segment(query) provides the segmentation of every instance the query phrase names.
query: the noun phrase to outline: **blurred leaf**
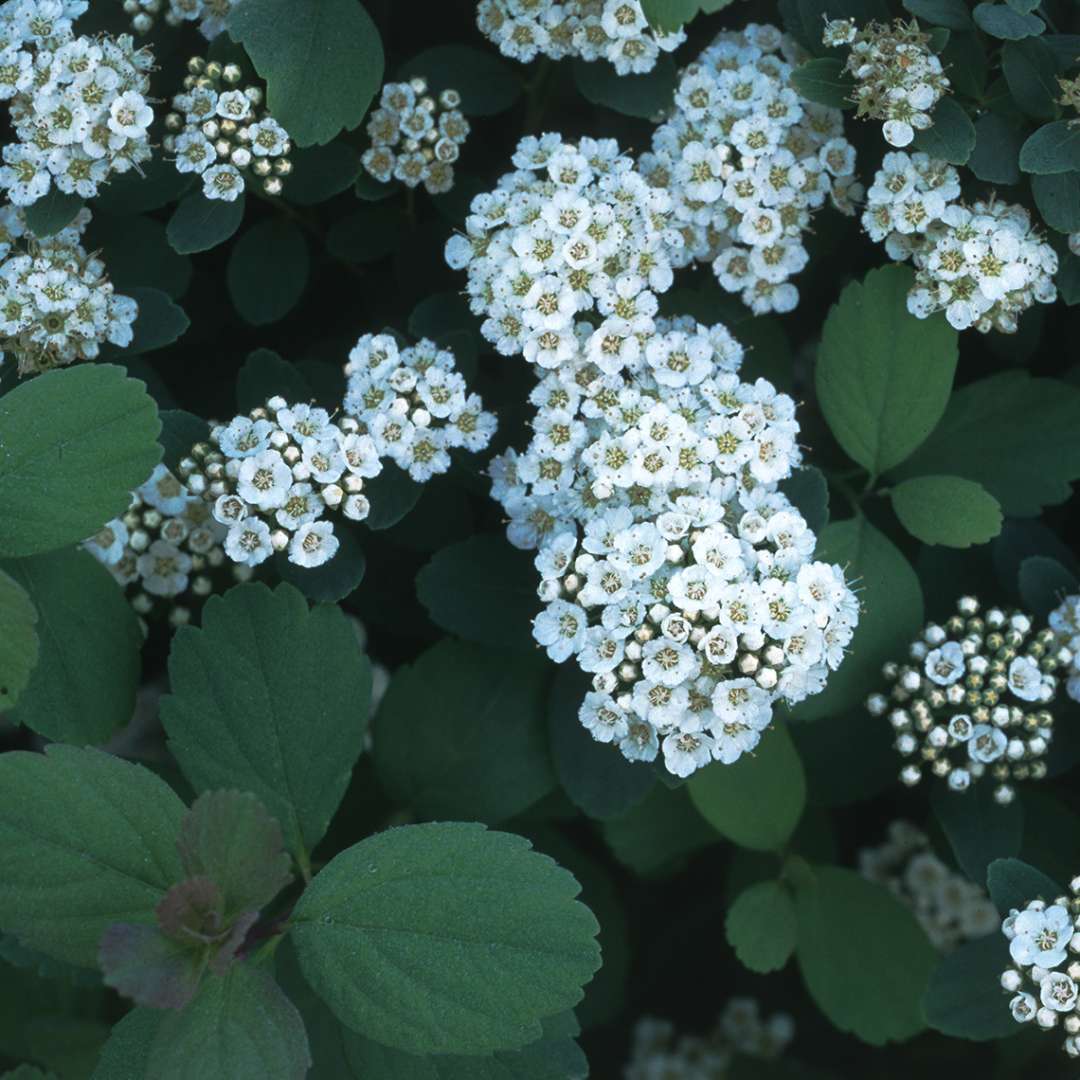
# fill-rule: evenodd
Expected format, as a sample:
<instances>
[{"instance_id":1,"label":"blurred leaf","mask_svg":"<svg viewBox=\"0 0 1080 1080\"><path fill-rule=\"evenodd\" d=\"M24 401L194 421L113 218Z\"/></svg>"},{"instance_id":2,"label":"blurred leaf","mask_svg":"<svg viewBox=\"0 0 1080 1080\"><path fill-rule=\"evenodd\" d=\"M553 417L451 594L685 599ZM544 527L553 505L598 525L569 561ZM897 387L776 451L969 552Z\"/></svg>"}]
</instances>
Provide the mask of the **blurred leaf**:
<instances>
[{"instance_id":1,"label":"blurred leaf","mask_svg":"<svg viewBox=\"0 0 1080 1080\"><path fill-rule=\"evenodd\" d=\"M684 857L719 841L718 833L704 819L691 801L686 786L671 791L662 784L654 784L646 798L621 816L603 823L602 830L604 838L618 860L641 876L652 875Z\"/></svg>"},{"instance_id":2,"label":"blurred leaf","mask_svg":"<svg viewBox=\"0 0 1080 1080\"><path fill-rule=\"evenodd\" d=\"M232 249L227 266L228 289L234 305L244 321L256 326L263 326L283 319L299 302L306 288L310 267L307 242L299 228L289 220L269 219L255 225L246 231Z\"/></svg>"},{"instance_id":3,"label":"blurred leaf","mask_svg":"<svg viewBox=\"0 0 1080 1080\"><path fill-rule=\"evenodd\" d=\"M361 171L361 155L354 147L343 141L335 141L323 146L316 146L291 152L290 157L293 167L285 181L283 196L288 202L303 206L319 204L348 189L354 184Z\"/></svg>"},{"instance_id":4,"label":"blurred leaf","mask_svg":"<svg viewBox=\"0 0 1080 1080\"><path fill-rule=\"evenodd\" d=\"M978 483L955 476L919 476L902 482L890 490L890 497L897 516L908 532L925 543L964 548L987 542L1000 533L1002 525L1001 509L996 500Z\"/></svg>"},{"instance_id":5,"label":"blurred leaf","mask_svg":"<svg viewBox=\"0 0 1080 1080\"><path fill-rule=\"evenodd\" d=\"M728 910L725 922L725 932L728 943L733 947L740 962L752 971L762 974L781 969L786 964L797 944L797 921L795 904L788 889L778 881L765 881L751 886L743 891Z\"/></svg>"},{"instance_id":6,"label":"blurred leaf","mask_svg":"<svg viewBox=\"0 0 1080 1080\"><path fill-rule=\"evenodd\" d=\"M156 926L116 923L105 929L97 957L107 985L139 1005L160 1009L181 1009L195 997L205 962L200 953L173 939L165 937Z\"/></svg>"},{"instance_id":7,"label":"blurred leaf","mask_svg":"<svg viewBox=\"0 0 1080 1080\"><path fill-rule=\"evenodd\" d=\"M993 781L989 780L973 784L970 790L958 793L950 790L944 782L935 782L930 797L935 817L942 828L959 865L970 880L981 886L985 881L988 866L995 858L1019 854L1022 845L1025 817L1021 800L1017 798L1003 807L993 797Z\"/></svg>"},{"instance_id":8,"label":"blurred leaf","mask_svg":"<svg viewBox=\"0 0 1080 1080\"><path fill-rule=\"evenodd\" d=\"M1040 622L1069 595L1076 594L1080 589L1076 574L1062 566L1057 560L1044 556L1031 556L1022 561L1019 572L1019 589L1026 608Z\"/></svg>"},{"instance_id":9,"label":"blurred leaf","mask_svg":"<svg viewBox=\"0 0 1080 1080\"><path fill-rule=\"evenodd\" d=\"M999 932L983 938L964 943L940 962L931 977L924 999L925 1016L930 1027L949 1036L976 1041L999 1039L1020 1033L1024 1029L1012 1018L1008 1006L1009 996L1000 986L1000 976L1011 964L1006 939Z\"/></svg>"},{"instance_id":10,"label":"blurred leaf","mask_svg":"<svg viewBox=\"0 0 1080 1080\"><path fill-rule=\"evenodd\" d=\"M26 590L8 574L0 568L0 625L5 629L0 641L0 713L8 711L18 702L20 695L27 685L39 656L39 639L36 628L38 614Z\"/></svg>"},{"instance_id":11,"label":"blurred leaf","mask_svg":"<svg viewBox=\"0 0 1080 1080\"><path fill-rule=\"evenodd\" d=\"M997 858L990 862L986 872L986 886L991 898L1000 914L1007 915L1010 910L1018 908L1022 910L1030 901L1040 899L1049 904L1067 892L1058 883L1037 869L1015 858Z\"/></svg>"},{"instance_id":12,"label":"blurred leaf","mask_svg":"<svg viewBox=\"0 0 1080 1080\"><path fill-rule=\"evenodd\" d=\"M361 263L376 261L383 258L396 249L404 223L398 209L371 204L362 207L334 223L328 230L326 236L327 250L334 256L345 261Z\"/></svg>"}]
</instances>

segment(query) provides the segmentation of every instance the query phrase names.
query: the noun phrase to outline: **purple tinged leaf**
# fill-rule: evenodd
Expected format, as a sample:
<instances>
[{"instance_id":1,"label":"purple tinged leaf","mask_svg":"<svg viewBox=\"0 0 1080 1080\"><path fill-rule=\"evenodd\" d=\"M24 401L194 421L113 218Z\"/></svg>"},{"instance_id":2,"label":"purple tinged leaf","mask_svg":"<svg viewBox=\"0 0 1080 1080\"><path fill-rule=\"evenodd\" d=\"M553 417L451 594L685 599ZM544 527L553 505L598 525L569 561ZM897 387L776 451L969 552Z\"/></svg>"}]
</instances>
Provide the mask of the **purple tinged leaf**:
<instances>
[{"instance_id":1,"label":"purple tinged leaf","mask_svg":"<svg viewBox=\"0 0 1080 1080\"><path fill-rule=\"evenodd\" d=\"M162 1009L180 1009L194 997L201 975L203 964L202 956L165 937L154 926L133 924L113 924L105 930L99 947L99 963L104 973L105 983L141 1005Z\"/></svg>"},{"instance_id":2,"label":"purple tinged leaf","mask_svg":"<svg viewBox=\"0 0 1080 1080\"><path fill-rule=\"evenodd\" d=\"M224 975L229 969L237 958L239 951L249 932L258 919L258 912L248 912L239 916L231 927L228 935L210 959L210 969L217 975Z\"/></svg>"},{"instance_id":3,"label":"purple tinged leaf","mask_svg":"<svg viewBox=\"0 0 1080 1080\"><path fill-rule=\"evenodd\" d=\"M220 888L208 877L192 877L173 886L155 908L159 928L167 936L187 944L208 943L219 939L225 929L223 914L224 901Z\"/></svg>"}]
</instances>

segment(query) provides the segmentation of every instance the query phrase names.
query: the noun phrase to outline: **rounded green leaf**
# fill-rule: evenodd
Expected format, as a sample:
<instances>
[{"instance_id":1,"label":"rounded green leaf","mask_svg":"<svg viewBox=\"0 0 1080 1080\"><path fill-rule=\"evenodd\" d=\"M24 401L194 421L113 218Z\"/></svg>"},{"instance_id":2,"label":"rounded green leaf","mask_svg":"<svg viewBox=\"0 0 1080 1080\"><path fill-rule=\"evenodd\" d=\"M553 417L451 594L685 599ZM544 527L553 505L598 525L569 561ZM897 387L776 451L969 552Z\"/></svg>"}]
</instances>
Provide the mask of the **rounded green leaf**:
<instances>
[{"instance_id":1,"label":"rounded green leaf","mask_svg":"<svg viewBox=\"0 0 1080 1080\"><path fill-rule=\"evenodd\" d=\"M1057 68L1053 51L1041 38L1030 37L1024 40L1007 42L1002 49L1002 69L1013 99L1025 115L1042 120L1054 119L1059 114L1057 100L1061 95L1056 76Z\"/></svg>"},{"instance_id":2,"label":"rounded green leaf","mask_svg":"<svg viewBox=\"0 0 1080 1080\"><path fill-rule=\"evenodd\" d=\"M326 234L327 250L335 257L347 262L363 263L376 261L385 257L397 248L404 222L397 209L384 207L374 203L363 207L332 224Z\"/></svg>"},{"instance_id":3,"label":"rounded green leaf","mask_svg":"<svg viewBox=\"0 0 1080 1080\"><path fill-rule=\"evenodd\" d=\"M192 254L207 251L223 243L234 235L243 220L246 199L243 195L232 201L208 199L199 191L185 197L176 207L167 225L167 238L174 251L184 254Z\"/></svg>"},{"instance_id":4,"label":"rounded green leaf","mask_svg":"<svg viewBox=\"0 0 1080 1080\"><path fill-rule=\"evenodd\" d=\"M0 399L0 529L0 556L25 556L80 542L127 509L131 491L144 482L163 455L157 440L160 429L157 408L142 382L127 377L123 368L111 365L91 364L46 373L20 385Z\"/></svg>"},{"instance_id":5,"label":"rounded green leaf","mask_svg":"<svg viewBox=\"0 0 1080 1080\"><path fill-rule=\"evenodd\" d=\"M944 413L950 394L958 355L957 334L939 314L922 321L907 313L906 296L913 283L913 273L906 267L892 266L870 271L862 282L849 283L829 313L824 326L816 370L817 393L828 425L847 454L875 476L903 461L926 439Z\"/></svg>"},{"instance_id":6,"label":"rounded green leaf","mask_svg":"<svg viewBox=\"0 0 1080 1080\"><path fill-rule=\"evenodd\" d=\"M1002 516L999 503L979 483L954 476L923 476L904 481L892 488L890 494L894 510L908 532L925 543L960 548L985 543L1001 532Z\"/></svg>"},{"instance_id":7,"label":"rounded green leaf","mask_svg":"<svg viewBox=\"0 0 1080 1080\"><path fill-rule=\"evenodd\" d=\"M602 59L590 62L575 59L573 68L575 83L582 96L593 104L605 106L625 115L646 119L651 118L671 107L677 83L676 67L670 56L662 55L652 70L643 74L619 75L611 64Z\"/></svg>"},{"instance_id":8,"label":"rounded green leaf","mask_svg":"<svg viewBox=\"0 0 1080 1080\"><path fill-rule=\"evenodd\" d=\"M1015 119L987 112L975 122L976 143L967 164L976 177L987 182L1006 185L1018 183L1021 177L1018 158L1024 140L1021 126Z\"/></svg>"},{"instance_id":9,"label":"rounded green leaf","mask_svg":"<svg viewBox=\"0 0 1080 1080\"><path fill-rule=\"evenodd\" d=\"M33 603L25 589L0 568L0 624L4 631L0 639L0 712L6 712L14 706L28 683L39 656L39 642L36 626L38 615Z\"/></svg>"},{"instance_id":10,"label":"rounded green leaf","mask_svg":"<svg viewBox=\"0 0 1080 1080\"><path fill-rule=\"evenodd\" d=\"M718 834L703 818L692 803L685 786L670 791L663 783L655 783L642 801L617 818L604 822L602 829L604 838L617 860L643 877L655 874L681 859L718 841Z\"/></svg>"},{"instance_id":11,"label":"rounded green leaf","mask_svg":"<svg viewBox=\"0 0 1080 1080\"><path fill-rule=\"evenodd\" d=\"M348 189L356 181L361 169L361 155L357 149L341 140L326 145L295 150L290 156L293 167L287 179L283 194L286 200L297 205L316 205Z\"/></svg>"},{"instance_id":12,"label":"rounded green leaf","mask_svg":"<svg viewBox=\"0 0 1080 1080\"><path fill-rule=\"evenodd\" d=\"M998 911L1003 915L1016 908L1022 909L1032 900L1040 899L1048 903L1067 892L1057 882L1037 869L1016 858L996 858L988 864L985 877L987 889Z\"/></svg>"},{"instance_id":13,"label":"rounded green leaf","mask_svg":"<svg viewBox=\"0 0 1080 1080\"><path fill-rule=\"evenodd\" d=\"M978 27L993 37L1010 41L1016 41L1035 35L1041 34L1045 28L1045 23L1033 14L1017 12L1005 4L984 2L977 5L973 12L973 18Z\"/></svg>"},{"instance_id":14,"label":"rounded green leaf","mask_svg":"<svg viewBox=\"0 0 1080 1080\"><path fill-rule=\"evenodd\" d=\"M837 57L822 57L805 61L791 72L791 82L801 97L809 101L839 109L853 108L852 93L854 88L854 79L844 72L844 63Z\"/></svg>"},{"instance_id":15,"label":"rounded green leaf","mask_svg":"<svg viewBox=\"0 0 1080 1080\"><path fill-rule=\"evenodd\" d=\"M1080 130L1067 121L1055 121L1039 128L1027 138L1020 150L1019 165L1024 172L1044 175L1068 172L1080 169Z\"/></svg>"},{"instance_id":16,"label":"rounded green leaf","mask_svg":"<svg viewBox=\"0 0 1080 1080\"><path fill-rule=\"evenodd\" d=\"M1080 584L1075 574L1052 557L1036 555L1024 559L1020 566L1018 577L1019 590L1026 609L1038 618L1043 619L1068 596L1080 592Z\"/></svg>"},{"instance_id":17,"label":"rounded green leaf","mask_svg":"<svg viewBox=\"0 0 1080 1080\"><path fill-rule=\"evenodd\" d=\"M471 823L413 825L377 834L337 855L315 878L294 909L292 935L306 979L346 1026L379 1042L412 1053L482 1054L522 1047L542 1037L541 1020L574 1007L600 963L596 920L587 908L575 899L580 888L572 875L532 849L527 840Z\"/></svg>"},{"instance_id":18,"label":"rounded green leaf","mask_svg":"<svg viewBox=\"0 0 1080 1080\"><path fill-rule=\"evenodd\" d=\"M829 518L829 494L827 480L821 470L814 466L810 465L798 469L780 484L780 489L800 512L811 530L818 534L827 526Z\"/></svg>"},{"instance_id":19,"label":"rounded green leaf","mask_svg":"<svg viewBox=\"0 0 1080 1080\"><path fill-rule=\"evenodd\" d=\"M303 295L308 279L310 264L307 242L299 228L289 220L269 219L249 228L232 249L227 267L227 283L234 306L245 321L257 326L267 325L281 319L293 309Z\"/></svg>"},{"instance_id":20,"label":"rounded green leaf","mask_svg":"<svg viewBox=\"0 0 1080 1080\"><path fill-rule=\"evenodd\" d=\"M468 116L489 116L505 111L517 101L522 91L522 82L516 67L499 58L492 50L482 50L465 45L447 44L425 49L400 66L397 76L404 81L419 76L426 80L430 92L436 95L447 89L457 90L461 97L460 110Z\"/></svg>"},{"instance_id":21,"label":"rounded green leaf","mask_svg":"<svg viewBox=\"0 0 1080 1080\"><path fill-rule=\"evenodd\" d=\"M920 19L934 25L946 27L953 30L968 30L972 26L969 10L963 0L902 0L903 6L906 10Z\"/></svg>"},{"instance_id":22,"label":"rounded green leaf","mask_svg":"<svg viewBox=\"0 0 1080 1080\"><path fill-rule=\"evenodd\" d=\"M805 805L806 787L802 764L785 726L776 723L773 729L764 733L757 748L730 765L714 763L694 773L687 785L692 801L704 818L719 832L741 846L761 850L776 850L784 845L797 825Z\"/></svg>"},{"instance_id":23,"label":"rounded green leaf","mask_svg":"<svg viewBox=\"0 0 1080 1080\"><path fill-rule=\"evenodd\" d=\"M308 402L314 398L313 390L297 366L285 360L273 350L261 348L250 353L237 375L236 396L238 409L244 413L264 405L270 397L281 396L291 403Z\"/></svg>"},{"instance_id":24,"label":"rounded green leaf","mask_svg":"<svg viewBox=\"0 0 1080 1080\"><path fill-rule=\"evenodd\" d=\"M46 238L54 235L72 222L84 205L83 199L77 195L64 193L54 186L50 186L48 193L23 211L28 228L38 238Z\"/></svg>"},{"instance_id":25,"label":"rounded green leaf","mask_svg":"<svg viewBox=\"0 0 1080 1080\"><path fill-rule=\"evenodd\" d=\"M149 217L140 215L124 216L96 213L87 230L86 247L91 250L100 249L116 292L127 293L141 286L158 289L174 300L184 295L189 285L193 273L190 259L179 253L168 243L166 226Z\"/></svg>"},{"instance_id":26,"label":"rounded green leaf","mask_svg":"<svg viewBox=\"0 0 1080 1080\"><path fill-rule=\"evenodd\" d=\"M725 935L741 963L751 970L762 974L777 970L784 966L797 945L797 922L795 905L791 894L785 886L775 881L765 881L751 886L743 891L728 910L725 922Z\"/></svg>"},{"instance_id":27,"label":"rounded green leaf","mask_svg":"<svg viewBox=\"0 0 1080 1080\"><path fill-rule=\"evenodd\" d=\"M129 288L129 295L138 303L138 313L133 329L134 336L132 341L123 351L125 357L136 356L164 348L178 340L189 329L190 321L184 311L163 290L140 287Z\"/></svg>"},{"instance_id":28,"label":"rounded green leaf","mask_svg":"<svg viewBox=\"0 0 1080 1080\"><path fill-rule=\"evenodd\" d=\"M931 113L931 126L916 132L912 145L915 150L924 152L936 159L944 160L955 165L962 165L968 162L976 142L975 128L966 111L952 96L944 96Z\"/></svg>"},{"instance_id":29,"label":"rounded green leaf","mask_svg":"<svg viewBox=\"0 0 1080 1080\"><path fill-rule=\"evenodd\" d=\"M942 960L934 971L928 984L923 1004L926 1020L930 1027L949 1036L975 1041L988 1041L1018 1034L1024 1029L1012 1018L1008 1005L1010 997L1000 986L1000 976L1011 964L1007 941L999 932L964 943Z\"/></svg>"},{"instance_id":30,"label":"rounded green leaf","mask_svg":"<svg viewBox=\"0 0 1080 1080\"><path fill-rule=\"evenodd\" d=\"M1031 177L1032 195L1045 224L1056 231L1067 234L1080 230L1080 171L1073 170L1050 175L1036 174Z\"/></svg>"},{"instance_id":31,"label":"rounded green leaf","mask_svg":"<svg viewBox=\"0 0 1080 1080\"><path fill-rule=\"evenodd\" d=\"M1019 854L1023 840L1025 818L1022 803L1018 798L1003 807L993 797L993 785L989 783L976 784L970 791L962 793L953 792L942 781L935 781L930 798L934 814L963 872L974 882L981 885L985 882L988 867L995 858Z\"/></svg>"}]
</instances>

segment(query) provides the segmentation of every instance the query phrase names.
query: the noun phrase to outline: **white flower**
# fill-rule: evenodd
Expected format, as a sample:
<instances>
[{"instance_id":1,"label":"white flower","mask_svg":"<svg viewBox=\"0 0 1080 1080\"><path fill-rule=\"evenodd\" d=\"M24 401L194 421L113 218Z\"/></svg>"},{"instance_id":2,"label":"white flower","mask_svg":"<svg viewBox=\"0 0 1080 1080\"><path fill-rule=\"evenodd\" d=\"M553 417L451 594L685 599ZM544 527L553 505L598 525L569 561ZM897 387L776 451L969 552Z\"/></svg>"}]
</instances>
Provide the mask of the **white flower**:
<instances>
[{"instance_id":1,"label":"white flower","mask_svg":"<svg viewBox=\"0 0 1080 1080\"><path fill-rule=\"evenodd\" d=\"M1052 968L1064 962L1068 954L1067 950L1073 931L1072 921L1067 909L1059 905L1052 905L1044 909L1029 908L1017 914L1010 927L1013 935L1010 941L1010 954L1015 963L1025 966L1035 964L1043 968Z\"/></svg>"},{"instance_id":2,"label":"white flower","mask_svg":"<svg viewBox=\"0 0 1080 1080\"><path fill-rule=\"evenodd\" d=\"M1077 1004L1078 991L1076 982L1063 972L1052 971L1042 981L1040 985L1040 1001L1044 1006L1057 1012L1072 1012Z\"/></svg>"},{"instance_id":3,"label":"white flower","mask_svg":"<svg viewBox=\"0 0 1080 1080\"><path fill-rule=\"evenodd\" d=\"M668 771L677 777L684 778L688 776L699 768L709 763L712 758L713 741L708 735L688 733L673 733L665 737L662 744L665 762Z\"/></svg>"},{"instance_id":4,"label":"white flower","mask_svg":"<svg viewBox=\"0 0 1080 1080\"><path fill-rule=\"evenodd\" d=\"M932 650L926 657L924 668L927 678L939 686L949 686L958 681L965 674L965 664L963 652L960 645L955 642L948 642L940 648Z\"/></svg>"},{"instance_id":5,"label":"white flower","mask_svg":"<svg viewBox=\"0 0 1080 1080\"><path fill-rule=\"evenodd\" d=\"M254 567L265 561L273 552L269 526L258 518L248 518L231 526L225 540L225 550L229 558L238 563Z\"/></svg>"},{"instance_id":6,"label":"white flower","mask_svg":"<svg viewBox=\"0 0 1080 1080\"><path fill-rule=\"evenodd\" d=\"M243 459L237 474L237 492L245 501L261 510L271 510L283 506L293 479L292 471L277 450L264 450L257 454Z\"/></svg>"},{"instance_id":7,"label":"white flower","mask_svg":"<svg viewBox=\"0 0 1080 1080\"><path fill-rule=\"evenodd\" d=\"M1043 675L1038 665L1030 657L1022 656L1016 658L1011 662L1008 673L1008 685L1011 692L1024 701L1036 701L1043 700Z\"/></svg>"},{"instance_id":8,"label":"white flower","mask_svg":"<svg viewBox=\"0 0 1080 1080\"><path fill-rule=\"evenodd\" d=\"M1020 1023L1027 1023L1034 1019L1037 1008L1036 1000L1032 994L1025 992L1015 995L1009 1002L1010 1011L1014 1020Z\"/></svg>"},{"instance_id":9,"label":"white flower","mask_svg":"<svg viewBox=\"0 0 1080 1080\"><path fill-rule=\"evenodd\" d=\"M325 520L301 524L294 534L288 548L289 561L303 567L310 568L321 566L332 558L338 550L340 543L333 530L333 525Z\"/></svg>"},{"instance_id":10,"label":"white flower","mask_svg":"<svg viewBox=\"0 0 1080 1080\"><path fill-rule=\"evenodd\" d=\"M549 657L556 662L562 662L574 652L578 650L583 642L587 626L587 618L583 609L576 605L562 600L557 600L548 605L533 621L533 636L539 644L545 647Z\"/></svg>"}]
</instances>

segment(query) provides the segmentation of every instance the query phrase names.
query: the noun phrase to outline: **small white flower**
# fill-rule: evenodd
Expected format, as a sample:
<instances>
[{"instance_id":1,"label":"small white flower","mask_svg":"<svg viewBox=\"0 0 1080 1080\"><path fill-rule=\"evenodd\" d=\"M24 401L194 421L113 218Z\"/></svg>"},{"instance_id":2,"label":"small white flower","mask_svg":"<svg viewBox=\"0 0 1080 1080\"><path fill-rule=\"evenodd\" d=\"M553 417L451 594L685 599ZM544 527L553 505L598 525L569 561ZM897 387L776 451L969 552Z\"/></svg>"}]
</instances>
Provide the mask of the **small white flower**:
<instances>
[{"instance_id":1,"label":"small white flower","mask_svg":"<svg viewBox=\"0 0 1080 1080\"><path fill-rule=\"evenodd\" d=\"M329 561L338 551L340 543L334 532L332 523L325 521L303 523L294 534L288 548L289 561L306 568L318 567Z\"/></svg>"},{"instance_id":2,"label":"small white flower","mask_svg":"<svg viewBox=\"0 0 1080 1080\"><path fill-rule=\"evenodd\" d=\"M248 518L231 526L225 540L225 551L229 558L238 563L253 567L262 563L274 552L270 539L270 529L266 523L256 518Z\"/></svg>"}]
</instances>

